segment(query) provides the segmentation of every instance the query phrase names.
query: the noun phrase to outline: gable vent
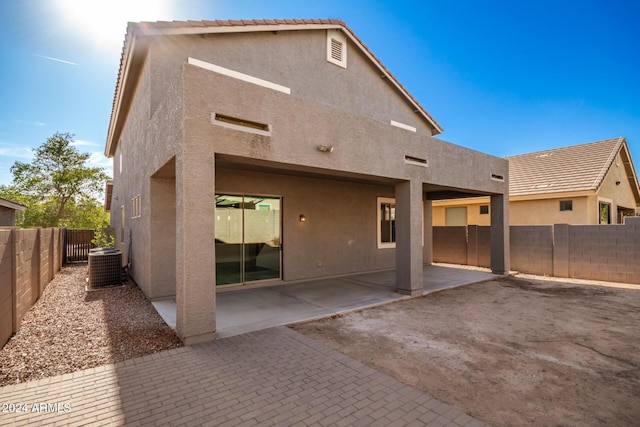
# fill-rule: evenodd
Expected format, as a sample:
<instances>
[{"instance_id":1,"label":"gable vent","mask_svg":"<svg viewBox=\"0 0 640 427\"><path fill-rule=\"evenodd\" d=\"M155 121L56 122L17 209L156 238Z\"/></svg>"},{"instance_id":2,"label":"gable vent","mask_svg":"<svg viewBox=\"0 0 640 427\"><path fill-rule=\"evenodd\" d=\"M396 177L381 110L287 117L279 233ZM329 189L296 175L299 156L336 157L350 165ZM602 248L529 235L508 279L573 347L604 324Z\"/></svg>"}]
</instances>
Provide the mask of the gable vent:
<instances>
[{"instance_id":1,"label":"gable vent","mask_svg":"<svg viewBox=\"0 0 640 427\"><path fill-rule=\"evenodd\" d=\"M343 68L347 68L347 43L345 35L339 30L327 30L327 61L337 65Z\"/></svg>"},{"instance_id":2,"label":"gable vent","mask_svg":"<svg viewBox=\"0 0 640 427\"><path fill-rule=\"evenodd\" d=\"M212 113L212 124L232 129L261 135L266 136L271 136L271 130L269 125L249 120L216 113Z\"/></svg>"},{"instance_id":3,"label":"gable vent","mask_svg":"<svg viewBox=\"0 0 640 427\"><path fill-rule=\"evenodd\" d=\"M335 61L342 62L343 60L343 44L339 41L335 39L331 38L331 58L335 60Z\"/></svg>"}]
</instances>

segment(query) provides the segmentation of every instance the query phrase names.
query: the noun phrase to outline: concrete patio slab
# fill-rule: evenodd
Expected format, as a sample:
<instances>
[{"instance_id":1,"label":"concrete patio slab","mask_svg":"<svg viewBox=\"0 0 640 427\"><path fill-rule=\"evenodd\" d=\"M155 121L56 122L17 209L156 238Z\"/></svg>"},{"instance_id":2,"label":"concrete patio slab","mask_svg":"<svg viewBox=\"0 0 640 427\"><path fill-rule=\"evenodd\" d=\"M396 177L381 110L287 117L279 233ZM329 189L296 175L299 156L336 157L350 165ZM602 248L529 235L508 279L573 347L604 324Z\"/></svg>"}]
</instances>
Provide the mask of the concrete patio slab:
<instances>
[{"instance_id":1,"label":"concrete patio slab","mask_svg":"<svg viewBox=\"0 0 640 427\"><path fill-rule=\"evenodd\" d=\"M435 291L457 287L486 281L499 278L504 276L491 273L489 269L466 268L459 266L437 264L424 267L424 281L423 296Z\"/></svg>"},{"instance_id":2,"label":"concrete patio slab","mask_svg":"<svg viewBox=\"0 0 640 427\"><path fill-rule=\"evenodd\" d=\"M395 270L384 271L286 284L279 284L267 287L218 292L216 306L217 337L223 338L273 327L342 314L351 311L409 298L395 292ZM423 295L440 290L489 280L500 277L483 270L460 268L447 265L431 265L424 267L424 286ZM154 301L153 305L169 326L176 328L175 300Z\"/></svg>"}]
</instances>

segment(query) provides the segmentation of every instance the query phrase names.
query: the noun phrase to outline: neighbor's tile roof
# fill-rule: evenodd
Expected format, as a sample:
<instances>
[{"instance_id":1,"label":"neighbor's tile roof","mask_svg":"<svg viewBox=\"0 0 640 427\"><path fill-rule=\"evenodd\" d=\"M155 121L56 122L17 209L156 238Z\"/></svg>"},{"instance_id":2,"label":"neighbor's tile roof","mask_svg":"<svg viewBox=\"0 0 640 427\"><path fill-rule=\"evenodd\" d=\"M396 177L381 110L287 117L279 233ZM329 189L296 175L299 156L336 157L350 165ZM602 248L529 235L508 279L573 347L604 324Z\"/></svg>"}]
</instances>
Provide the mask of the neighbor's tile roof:
<instances>
[{"instance_id":1,"label":"neighbor's tile roof","mask_svg":"<svg viewBox=\"0 0 640 427\"><path fill-rule=\"evenodd\" d=\"M510 178L510 196L527 195L546 193L581 191L598 189L621 147L624 142L623 136L617 138L543 151L508 157Z\"/></svg>"}]
</instances>

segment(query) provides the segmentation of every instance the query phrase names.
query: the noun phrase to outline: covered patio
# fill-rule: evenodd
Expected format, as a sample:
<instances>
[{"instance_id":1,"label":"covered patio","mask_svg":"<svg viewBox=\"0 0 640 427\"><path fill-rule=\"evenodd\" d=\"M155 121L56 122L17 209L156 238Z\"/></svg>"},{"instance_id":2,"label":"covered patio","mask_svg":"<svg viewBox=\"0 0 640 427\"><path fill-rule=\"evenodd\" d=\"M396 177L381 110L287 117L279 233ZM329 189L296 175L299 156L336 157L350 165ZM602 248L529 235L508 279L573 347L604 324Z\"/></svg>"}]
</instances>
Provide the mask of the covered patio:
<instances>
[{"instance_id":1,"label":"covered patio","mask_svg":"<svg viewBox=\"0 0 640 427\"><path fill-rule=\"evenodd\" d=\"M216 321L217 326L216 337L222 338L273 327L334 316L352 311L410 298L396 292L396 270L385 271L298 282L250 289L225 290L217 292ZM486 281L503 276L481 270L462 268L445 265L426 265L423 274L423 295L440 290ZM152 302L155 308L170 327L176 328L176 303L174 298Z\"/></svg>"}]
</instances>

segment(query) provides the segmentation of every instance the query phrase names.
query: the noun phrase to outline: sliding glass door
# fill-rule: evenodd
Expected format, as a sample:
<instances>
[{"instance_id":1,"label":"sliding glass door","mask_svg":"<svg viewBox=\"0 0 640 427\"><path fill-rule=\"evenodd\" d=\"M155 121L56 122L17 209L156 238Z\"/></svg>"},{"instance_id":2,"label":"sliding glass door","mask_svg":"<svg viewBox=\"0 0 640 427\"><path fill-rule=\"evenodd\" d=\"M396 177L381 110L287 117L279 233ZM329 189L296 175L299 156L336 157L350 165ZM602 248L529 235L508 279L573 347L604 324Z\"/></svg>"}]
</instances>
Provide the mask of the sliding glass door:
<instances>
[{"instance_id":1,"label":"sliding glass door","mask_svg":"<svg viewBox=\"0 0 640 427\"><path fill-rule=\"evenodd\" d=\"M216 281L217 285L232 284L240 284L254 281L280 278L281 253L280 249L281 231L281 198L245 195L216 195L215 224L216 271Z\"/></svg>"}]
</instances>

